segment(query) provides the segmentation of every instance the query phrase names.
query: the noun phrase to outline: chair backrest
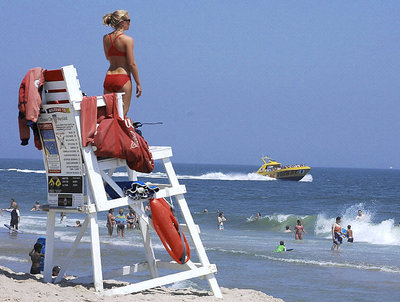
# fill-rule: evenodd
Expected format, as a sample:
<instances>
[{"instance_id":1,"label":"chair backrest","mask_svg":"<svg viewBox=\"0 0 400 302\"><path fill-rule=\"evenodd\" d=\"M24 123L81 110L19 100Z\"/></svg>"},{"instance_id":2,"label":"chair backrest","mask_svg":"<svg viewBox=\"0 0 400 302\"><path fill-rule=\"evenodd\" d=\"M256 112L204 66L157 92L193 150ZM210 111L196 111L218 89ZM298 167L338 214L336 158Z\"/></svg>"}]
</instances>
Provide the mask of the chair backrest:
<instances>
[{"instance_id":1,"label":"chair backrest","mask_svg":"<svg viewBox=\"0 0 400 302\"><path fill-rule=\"evenodd\" d=\"M55 70L46 70L45 75L45 83L42 92L42 104L59 104L72 102L77 101L81 101L83 96L80 88L80 84L77 78L77 74L76 70L73 65L69 65Z\"/></svg>"}]
</instances>

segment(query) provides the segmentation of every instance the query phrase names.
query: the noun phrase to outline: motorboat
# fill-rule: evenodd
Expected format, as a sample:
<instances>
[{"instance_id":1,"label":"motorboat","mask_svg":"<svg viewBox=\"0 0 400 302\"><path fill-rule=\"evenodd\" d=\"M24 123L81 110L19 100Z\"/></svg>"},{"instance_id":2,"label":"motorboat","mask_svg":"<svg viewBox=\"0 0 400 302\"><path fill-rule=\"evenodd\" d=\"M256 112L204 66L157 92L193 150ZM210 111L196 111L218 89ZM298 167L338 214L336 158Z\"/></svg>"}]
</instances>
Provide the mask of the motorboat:
<instances>
[{"instance_id":1,"label":"motorboat","mask_svg":"<svg viewBox=\"0 0 400 302\"><path fill-rule=\"evenodd\" d=\"M273 178L285 180L291 180L298 181L302 179L311 169L310 167L302 164L288 165L282 166L282 164L274 160L267 156L262 156L263 165L258 169L257 173L261 175L266 176Z\"/></svg>"}]
</instances>

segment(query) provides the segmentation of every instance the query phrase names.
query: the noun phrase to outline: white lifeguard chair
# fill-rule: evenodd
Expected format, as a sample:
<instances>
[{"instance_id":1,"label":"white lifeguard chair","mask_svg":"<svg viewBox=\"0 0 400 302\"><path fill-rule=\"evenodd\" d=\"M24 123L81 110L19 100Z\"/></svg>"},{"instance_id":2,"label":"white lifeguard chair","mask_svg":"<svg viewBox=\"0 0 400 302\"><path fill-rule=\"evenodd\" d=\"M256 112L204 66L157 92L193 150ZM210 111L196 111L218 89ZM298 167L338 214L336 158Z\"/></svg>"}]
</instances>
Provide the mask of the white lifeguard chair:
<instances>
[{"instance_id":1,"label":"white lifeguard chair","mask_svg":"<svg viewBox=\"0 0 400 302\"><path fill-rule=\"evenodd\" d=\"M83 97L75 68L70 65L57 70L47 70L43 88L41 113L38 120L38 128L41 135L48 187L48 204L43 208L48 211L46 233L46 254L44 266L44 282L52 282L52 274L54 251L54 238L56 213L82 213L86 215L84 222L62 265L56 282L60 281L69 265L85 231L89 226L91 239L91 253L95 291L107 295L132 293L197 277L205 276L215 297L223 298L214 274L218 271L216 265L210 263L199 235L200 231L193 219L184 196L187 188L179 183L171 161L172 153L171 147L150 147L154 160L161 160L170 183L161 186L154 198L173 197L178 204L185 222L182 227L191 238L200 263L195 263L190 260L185 264L179 264L174 261L162 261L156 258L150 237L151 219L145 212L143 204L146 200L135 200L124 195L123 191L111 177L118 167L126 167L129 180L137 180L136 173L128 168L125 160L114 158L98 160L90 144L86 147L82 147L80 119L81 102ZM109 272L103 272L101 258L99 228L96 213L123 206L131 206L139 217L140 230L142 235L146 259ZM148 270L151 278L147 280L107 290L103 289L103 278L107 279L120 275L127 275ZM105 184L110 185L121 198L108 200L105 188ZM117 94L118 102L118 111L121 117L123 111L122 94ZM179 271L159 277L159 270L164 268ZM97 99L97 107L105 106L104 98L100 95Z\"/></svg>"}]
</instances>

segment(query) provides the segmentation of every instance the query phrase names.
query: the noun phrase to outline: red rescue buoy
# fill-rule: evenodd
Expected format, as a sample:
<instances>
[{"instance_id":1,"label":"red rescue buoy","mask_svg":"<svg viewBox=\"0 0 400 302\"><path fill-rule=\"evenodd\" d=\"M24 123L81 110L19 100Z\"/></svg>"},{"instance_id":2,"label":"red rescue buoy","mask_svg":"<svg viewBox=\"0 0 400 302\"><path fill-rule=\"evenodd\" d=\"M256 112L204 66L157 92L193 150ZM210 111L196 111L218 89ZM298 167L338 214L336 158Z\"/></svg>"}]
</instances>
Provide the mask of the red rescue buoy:
<instances>
[{"instance_id":1,"label":"red rescue buoy","mask_svg":"<svg viewBox=\"0 0 400 302\"><path fill-rule=\"evenodd\" d=\"M183 230L179 230L179 226L177 221L169 205L163 197L158 199L151 199L149 203L151 211L154 228L163 244L166 250L175 261L181 264L186 263L190 258L190 249L187 241L185 236L182 231ZM182 232L182 238L179 232L180 231ZM185 244L185 248L184 249L183 240Z\"/></svg>"}]
</instances>

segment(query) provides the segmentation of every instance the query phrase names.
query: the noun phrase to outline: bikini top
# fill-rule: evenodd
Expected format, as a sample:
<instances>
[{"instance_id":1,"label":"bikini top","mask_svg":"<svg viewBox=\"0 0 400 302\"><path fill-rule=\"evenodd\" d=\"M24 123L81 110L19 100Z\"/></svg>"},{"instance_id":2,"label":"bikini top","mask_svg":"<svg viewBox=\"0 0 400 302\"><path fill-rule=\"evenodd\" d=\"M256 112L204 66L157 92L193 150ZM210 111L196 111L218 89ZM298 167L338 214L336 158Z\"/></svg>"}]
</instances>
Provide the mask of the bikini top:
<instances>
[{"instance_id":1,"label":"bikini top","mask_svg":"<svg viewBox=\"0 0 400 302\"><path fill-rule=\"evenodd\" d=\"M107 35L109 36L111 44L111 46L108 51L108 56L126 56L126 52L123 52L117 49L114 45L113 41L111 37L111 34ZM123 33L118 35L117 35L114 40L115 41L119 36L123 35Z\"/></svg>"}]
</instances>

